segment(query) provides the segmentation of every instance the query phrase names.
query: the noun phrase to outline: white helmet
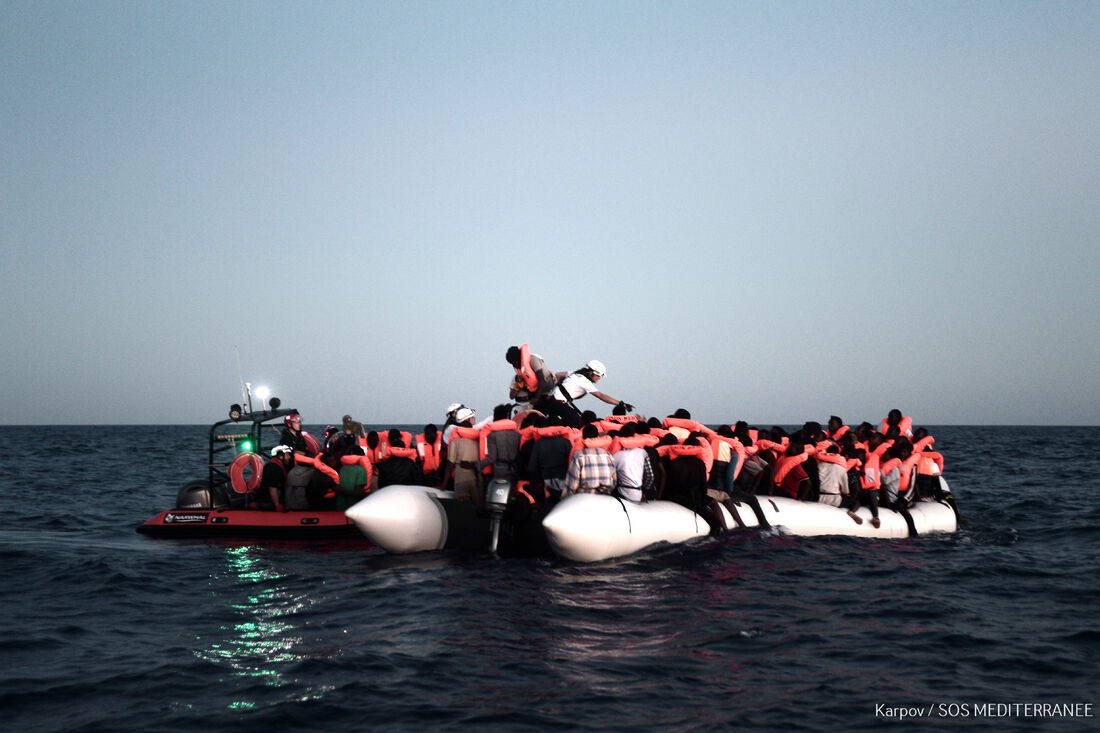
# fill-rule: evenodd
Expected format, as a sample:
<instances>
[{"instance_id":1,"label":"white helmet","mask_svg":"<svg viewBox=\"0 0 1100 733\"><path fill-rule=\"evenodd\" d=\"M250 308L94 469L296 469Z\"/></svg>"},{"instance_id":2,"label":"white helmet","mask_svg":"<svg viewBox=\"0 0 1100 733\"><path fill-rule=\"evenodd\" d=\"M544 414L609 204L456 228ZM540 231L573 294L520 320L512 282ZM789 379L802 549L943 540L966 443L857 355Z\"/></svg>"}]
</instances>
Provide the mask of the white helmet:
<instances>
[{"instance_id":1,"label":"white helmet","mask_svg":"<svg viewBox=\"0 0 1100 733\"><path fill-rule=\"evenodd\" d=\"M455 421L460 424L474 418L475 414L473 409L465 407L460 407L455 414Z\"/></svg>"},{"instance_id":2,"label":"white helmet","mask_svg":"<svg viewBox=\"0 0 1100 733\"><path fill-rule=\"evenodd\" d=\"M459 408L464 406L460 403L453 403L448 406L445 414L448 416L454 415Z\"/></svg>"},{"instance_id":3,"label":"white helmet","mask_svg":"<svg viewBox=\"0 0 1100 733\"><path fill-rule=\"evenodd\" d=\"M280 444L271 449L271 457L277 457L283 453L291 453L292 449L288 446Z\"/></svg>"},{"instance_id":4,"label":"white helmet","mask_svg":"<svg viewBox=\"0 0 1100 733\"><path fill-rule=\"evenodd\" d=\"M606 369L603 363L598 360L591 360L586 363L585 367L590 370L596 375L602 378L606 375Z\"/></svg>"}]
</instances>

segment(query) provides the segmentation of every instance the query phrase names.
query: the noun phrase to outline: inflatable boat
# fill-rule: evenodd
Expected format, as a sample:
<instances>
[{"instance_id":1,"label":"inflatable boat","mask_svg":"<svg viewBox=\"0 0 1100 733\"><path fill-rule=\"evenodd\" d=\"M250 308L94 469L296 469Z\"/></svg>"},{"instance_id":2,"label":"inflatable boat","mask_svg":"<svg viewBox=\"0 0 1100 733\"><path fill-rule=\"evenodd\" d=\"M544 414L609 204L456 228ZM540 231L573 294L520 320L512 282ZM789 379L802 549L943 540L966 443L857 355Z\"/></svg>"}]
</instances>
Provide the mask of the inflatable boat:
<instances>
[{"instance_id":1,"label":"inflatable boat","mask_svg":"<svg viewBox=\"0 0 1100 733\"><path fill-rule=\"evenodd\" d=\"M501 482L498 490L491 481L487 496L488 511L480 514L471 502L456 500L452 491L417 485L390 485L377 490L348 509L344 514L374 544L390 553L409 553L440 550L487 550L509 554L549 554L538 514L520 515L509 482Z\"/></svg>"},{"instance_id":2,"label":"inflatable boat","mask_svg":"<svg viewBox=\"0 0 1100 733\"><path fill-rule=\"evenodd\" d=\"M246 411L236 404L230 408L229 418L214 423L209 431L208 476L189 482L179 489L173 508L162 511L135 527L137 532L148 536L177 539L194 538L251 538L301 540L364 540L362 534L341 510L269 511L248 508L260 478L265 450L277 444L279 432L286 416L297 411L281 408L278 398L272 398L270 408L258 411Z\"/></svg>"},{"instance_id":3,"label":"inflatable boat","mask_svg":"<svg viewBox=\"0 0 1100 733\"><path fill-rule=\"evenodd\" d=\"M608 495L582 494L564 499L544 518L543 525L549 544L556 554L575 561L594 562L629 555L661 542L676 543L711 534L711 527L700 515L677 504L663 501L636 503ZM856 513L861 522L851 519L846 510L824 504L781 497L755 496L752 501L728 500L720 505L725 529L774 527L779 532L801 536L842 535L883 539L911 537L937 532L949 533L957 530L958 514L950 495L943 499L918 502L905 513L879 508L880 527L873 526L870 509L861 507Z\"/></svg>"}]
</instances>

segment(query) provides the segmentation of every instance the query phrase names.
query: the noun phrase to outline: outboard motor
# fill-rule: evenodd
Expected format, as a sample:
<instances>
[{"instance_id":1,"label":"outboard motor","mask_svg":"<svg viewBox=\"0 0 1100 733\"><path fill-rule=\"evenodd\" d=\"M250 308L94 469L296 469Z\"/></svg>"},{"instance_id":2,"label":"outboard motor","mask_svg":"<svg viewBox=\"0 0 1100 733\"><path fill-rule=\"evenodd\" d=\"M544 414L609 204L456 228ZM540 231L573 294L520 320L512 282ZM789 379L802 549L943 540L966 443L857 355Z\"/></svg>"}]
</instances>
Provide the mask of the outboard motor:
<instances>
[{"instance_id":1,"label":"outboard motor","mask_svg":"<svg viewBox=\"0 0 1100 733\"><path fill-rule=\"evenodd\" d=\"M208 480L195 480L184 485L178 492L175 509L206 509L227 506L229 503L223 490L219 491L219 487L212 487Z\"/></svg>"},{"instance_id":2,"label":"outboard motor","mask_svg":"<svg viewBox=\"0 0 1100 733\"><path fill-rule=\"evenodd\" d=\"M493 479L488 485L486 492L486 505L490 513L491 523L491 541L490 550L495 554L498 544L500 527L502 522L503 515L507 507L513 486L511 481L504 479Z\"/></svg>"}]
</instances>

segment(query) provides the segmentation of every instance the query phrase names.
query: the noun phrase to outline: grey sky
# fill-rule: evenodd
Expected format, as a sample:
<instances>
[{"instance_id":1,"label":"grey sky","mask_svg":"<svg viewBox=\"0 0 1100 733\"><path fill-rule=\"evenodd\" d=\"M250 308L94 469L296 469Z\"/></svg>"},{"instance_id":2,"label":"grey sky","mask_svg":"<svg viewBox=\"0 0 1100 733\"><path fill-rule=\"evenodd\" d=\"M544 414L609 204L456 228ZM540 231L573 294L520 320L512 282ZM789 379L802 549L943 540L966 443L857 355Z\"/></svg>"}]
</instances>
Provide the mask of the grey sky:
<instances>
[{"instance_id":1,"label":"grey sky","mask_svg":"<svg viewBox=\"0 0 1100 733\"><path fill-rule=\"evenodd\" d=\"M848 3L742 2L39 3L0 1L0 373L0 423L204 423L239 399L237 347L245 379L267 386L312 423L333 422L346 412L373 424L439 422L446 404L460 400L484 413L507 396L506 347L526 341L558 371L600 358L610 370L600 387L654 416L685 406L703 421L877 420L895 406L922 424L1100 424L1100 247L1100 3Z\"/></svg>"}]
</instances>

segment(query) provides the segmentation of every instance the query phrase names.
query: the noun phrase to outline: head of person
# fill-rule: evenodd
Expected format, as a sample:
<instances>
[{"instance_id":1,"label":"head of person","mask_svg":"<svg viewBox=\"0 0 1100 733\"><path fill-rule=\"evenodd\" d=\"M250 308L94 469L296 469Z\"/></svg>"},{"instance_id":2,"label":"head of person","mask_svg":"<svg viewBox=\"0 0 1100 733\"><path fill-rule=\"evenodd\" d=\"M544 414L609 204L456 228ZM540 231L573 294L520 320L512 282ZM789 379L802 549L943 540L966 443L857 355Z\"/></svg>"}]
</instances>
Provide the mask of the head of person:
<instances>
[{"instance_id":1,"label":"head of person","mask_svg":"<svg viewBox=\"0 0 1100 733\"><path fill-rule=\"evenodd\" d=\"M671 417L678 419L683 419L687 420L691 419L691 414L687 409L683 408L676 409Z\"/></svg>"},{"instance_id":2,"label":"head of person","mask_svg":"<svg viewBox=\"0 0 1100 733\"><path fill-rule=\"evenodd\" d=\"M512 404L510 403L498 404L494 409L493 417L494 421L501 420L505 420L511 417Z\"/></svg>"},{"instance_id":3,"label":"head of person","mask_svg":"<svg viewBox=\"0 0 1100 733\"><path fill-rule=\"evenodd\" d=\"M475 411L469 407L460 406L456 411L454 417L456 424L462 426L473 426L475 419Z\"/></svg>"},{"instance_id":4,"label":"head of person","mask_svg":"<svg viewBox=\"0 0 1100 733\"><path fill-rule=\"evenodd\" d=\"M428 443L434 443L438 435L438 428L433 424L426 424L423 432L425 439Z\"/></svg>"},{"instance_id":5,"label":"head of person","mask_svg":"<svg viewBox=\"0 0 1100 733\"><path fill-rule=\"evenodd\" d=\"M801 441L795 440L791 440L786 450L785 455L788 456L797 456L802 455L805 449L804 445Z\"/></svg>"},{"instance_id":6,"label":"head of person","mask_svg":"<svg viewBox=\"0 0 1100 733\"><path fill-rule=\"evenodd\" d=\"M620 437L631 437L635 435L637 429L635 423L630 423L628 422L623 425L619 432Z\"/></svg>"},{"instance_id":7,"label":"head of person","mask_svg":"<svg viewBox=\"0 0 1100 733\"><path fill-rule=\"evenodd\" d=\"M273 459L287 465L293 460L293 451L289 446L283 445L277 445L271 451L271 455Z\"/></svg>"},{"instance_id":8,"label":"head of person","mask_svg":"<svg viewBox=\"0 0 1100 733\"><path fill-rule=\"evenodd\" d=\"M301 428L301 416L295 412L287 415L284 419L284 423L286 427L296 431Z\"/></svg>"},{"instance_id":9,"label":"head of person","mask_svg":"<svg viewBox=\"0 0 1100 733\"><path fill-rule=\"evenodd\" d=\"M400 431L395 428L388 431L387 438L388 442L391 447L405 447L403 438Z\"/></svg>"},{"instance_id":10,"label":"head of person","mask_svg":"<svg viewBox=\"0 0 1100 733\"><path fill-rule=\"evenodd\" d=\"M582 438L587 440L598 437L599 432L596 426L592 424L586 424L582 429Z\"/></svg>"},{"instance_id":11,"label":"head of person","mask_svg":"<svg viewBox=\"0 0 1100 733\"><path fill-rule=\"evenodd\" d=\"M606 375L606 369L603 363L598 360L590 360L585 365L583 369L587 374L588 378L594 383Z\"/></svg>"},{"instance_id":12,"label":"head of person","mask_svg":"<svg viewBox=\"0 0 1100 733\"><path fill-rule=\"evenodd\" d=\"M380 437L377 432L372 430L367 435L366 441L368 447L372 450L376 449L380 443Z\"/></svg>"},{"instance_id":13,"label":"head of person","mask_svg":"<svg viewBox=\"0 0 1100 733\"><path fill-rule=\"evenodd\" d=\"M520 368L521 364L521 349L517 346L510 346L506 352L506 361L514 368Z\"/></svg>"},{"instance_id":14,"label":"head of person","mask_svg":"<svg viewBox=\"0 0 1100 733\"><path fill-rule=\"evenodd\" d=\"M828 420L827 425L829 432L834 432L844 425L843 420L838 416L832 415Z\"/></svg>"},{"instance_id":15,"label":"head of person","mask_svg":"<svg viewBox=\"0 0 1100 733\"><path fill-rule=\"evenodd\" d=\"M900 423L902 416L901 411L895 408L889 411L887 417L887 425L896 425Z\"/></svg>"}]
</instances>

